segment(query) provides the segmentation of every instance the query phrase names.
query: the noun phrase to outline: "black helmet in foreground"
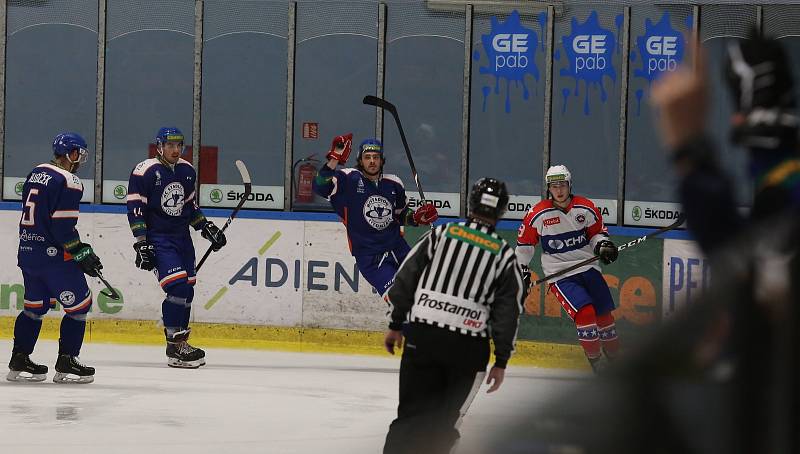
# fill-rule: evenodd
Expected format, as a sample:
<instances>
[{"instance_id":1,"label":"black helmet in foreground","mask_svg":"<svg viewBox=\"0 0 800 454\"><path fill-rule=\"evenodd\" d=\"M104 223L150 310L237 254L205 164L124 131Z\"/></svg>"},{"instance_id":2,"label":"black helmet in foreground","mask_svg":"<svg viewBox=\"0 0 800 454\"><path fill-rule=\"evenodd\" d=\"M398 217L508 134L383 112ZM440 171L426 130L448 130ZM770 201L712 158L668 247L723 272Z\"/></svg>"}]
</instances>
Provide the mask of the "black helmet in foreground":
<instances>
[{"instance_id":1,"label":"black helmet in foreground","mask_svg":"<svg viewBox=\"0 0 800 454\"><path fill-rule=\"evenodd\" d=\"M480 178L473 186L469 198L469 217L473 217L477 216L484 219L496 221L505 213L509 199L509 195L505 183L499 180L492 178Z\"/></svg>"}]
</instances>

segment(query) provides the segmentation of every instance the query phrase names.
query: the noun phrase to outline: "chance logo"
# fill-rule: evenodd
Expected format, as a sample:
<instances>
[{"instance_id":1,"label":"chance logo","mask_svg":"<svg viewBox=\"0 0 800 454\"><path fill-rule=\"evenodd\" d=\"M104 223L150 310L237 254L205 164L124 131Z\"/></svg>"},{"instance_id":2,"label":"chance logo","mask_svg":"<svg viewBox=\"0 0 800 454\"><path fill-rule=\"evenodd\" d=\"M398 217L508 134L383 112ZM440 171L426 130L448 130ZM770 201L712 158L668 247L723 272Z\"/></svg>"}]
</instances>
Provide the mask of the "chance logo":
<instances>
[{"instance_id":1,"label":"chance logo","mask_svg":"<svg viewBox=\"0 0 800 454\"><path fill-rule=\"evenodd\" d=\"M580 96L579 82L584 80L584 114L589 115L590 109L589 98L590 86L594 85L599 87L601 102L606 102L608 95L605 89L604 82L605 77L611 78L613 84L616 80L616 74L613 64L613 51L617 49L617 43L613 32L600 26L597 12L593 10L584 23L579 24L576 18L571 19L571 34L562 37L562 43L567 59L568 67L560 69L560 75L575 78L575 84L574 96ZM561 113L566 113L566 105L571 89L565 88L562 92L564 105ZM555 59L560 59L560 53L556 52Z\"/></svg>"},{"instance_id":2,"label":"chance logo","mask_svg":"<svg viewBox=\"0 0 800 454\"><path fill-rule=\"evenodd\" d=\"M523 99L528 101L530 94L525 81L525 75L529 74L538 82L540 78L539 71L535 62L535 53L539 45L538 34L533 30L525 27L521 24L519 12L515 10L508 16L505 22L500 22L495 16L491 17L491 32L481 36L482 46L488 60L488 66L479 66L479 73L495 76L494 94L499 94L500 88L499 79L506 79L505 108L506 113L511 112L510 95L510 86L513 80L515 85L521 84L523 92ZM485 113L487 98L491 91L490 86L482 86L483 109ZM546 13L540 13L538 17L542 30L547 20ZM473 54L473 59L477 61L482 57L476 50Z\"/></svg>"},{"instance_id":3,"label":"chance logo","mask_svg":"<svg viewBox=\"0 0 800 454\"><path fill-rule=\"evenodd\" d=\"M374 195L368 198L365 203L363 209L363 216L369 225L378 230L382 230L388 227L391 223L393 219L392 212L392 205L385 197Z\"/></svg>"}]
</instances>

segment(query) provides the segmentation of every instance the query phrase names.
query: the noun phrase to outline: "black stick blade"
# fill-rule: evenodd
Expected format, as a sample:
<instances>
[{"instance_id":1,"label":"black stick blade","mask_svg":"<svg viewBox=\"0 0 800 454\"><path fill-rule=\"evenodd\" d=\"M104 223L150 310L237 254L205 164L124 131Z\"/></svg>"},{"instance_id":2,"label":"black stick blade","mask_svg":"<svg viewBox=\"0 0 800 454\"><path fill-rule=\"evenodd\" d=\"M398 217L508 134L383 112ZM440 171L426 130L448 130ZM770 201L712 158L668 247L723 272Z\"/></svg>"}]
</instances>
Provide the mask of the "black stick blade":
<instances>
[{"instance_id":1,"label":"black stick blade","mask_svg":"<svg viewBox=\"0 0 800 454\"><path fill-rule=\"evenodd\" d=\"M396 112L396 108L393 104L385 100L372 95L366 95L363 99L363 103L368 105L372 105L387 110L391 112Z\"/></svg>"}]
</instances>

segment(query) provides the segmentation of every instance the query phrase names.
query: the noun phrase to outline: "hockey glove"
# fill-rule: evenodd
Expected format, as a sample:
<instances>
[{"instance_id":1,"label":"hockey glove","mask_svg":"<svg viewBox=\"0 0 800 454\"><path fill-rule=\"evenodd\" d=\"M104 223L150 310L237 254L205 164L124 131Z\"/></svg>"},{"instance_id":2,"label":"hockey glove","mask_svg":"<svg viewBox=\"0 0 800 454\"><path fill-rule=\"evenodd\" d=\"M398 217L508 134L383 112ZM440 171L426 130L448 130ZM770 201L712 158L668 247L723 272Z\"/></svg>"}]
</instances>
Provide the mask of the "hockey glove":
<instances>
[{"instance_id":1,"label":"hockey glove","mask_svg":"<svg viewBox=\"0 0 800 454\"><path fill-rule=\"evenodd\" d=\"M600 240L595 247L594 253L599 256L601 261L605 264L609 264L615 261L618 257L618 252L617 248L614 243L609 240Z\"/></svg>"},{"instance_id":2,"label":"hockey glove","mask_svg":"<svg viewBox=\"0 0 800 454\"><path fill-rule=\"evenodd\" d=\"M223 232L215 225L209 220L204 226L201 233L202 237L206 239L211 242L211 246L213 251L218 251L227 244L226 238Z\"/></svg>"},{"instance_id":3,"label":"hockey glove","mask_svg":"<svg viewBox=\"0 0 800 454\"><path fill-rule=\"evenodd\" d=\"M527 294L531 285L531 274L528 266L526 265L521 265L522 274L522 278L524 287L525 294Z\"/></svg>"},{"instance_id":4,"label":"hockey glove","mask_svg":"<svg viewBox=\"0 0 800 454\"><path fill-rule=\"evenodd\" d=\"M334 138L332 142L331 149L326 156L327 160L336 159L341 164L345 164L351 152L352 146L352 140L353 134L351 133L345 135L341 135Z\"/></svg>"},{"instance_id":5,"label":"hockey glove","mask_svg":"<svg viewBox=\"0 0 800 454\"><path fill-rule=\"evenodd\" d=\"M103 269L103 267L98 256L94 252L90 245L86 243L80 243L76 250L76 252L72 253L74 259L84 273L92 277L98 277L98 271Z\"/></svg>"},{"instance_id":6,"label":"hockey glove","mask_svg":"<svg viewBox=\"0 0 800 454\"><path fill-rule=\"evenodd\" d=\"M156 255L154 246L145 240L141 240L132 245L137 254L135 264L138 268L147 271L153 270L156 266Z\"/></svg>"},{"instance_id":7,"label":"hockey glove","mask_svg":"<svg viewBox=\"0 0 800 454\"><path fill-rule=\"evenodd\" d=\"M413 216L414 223L417 225L428 225L436 221L439 216L437 211L433 204L426 203L418 207L414 213Z\"/></svg>"}]
</instances>

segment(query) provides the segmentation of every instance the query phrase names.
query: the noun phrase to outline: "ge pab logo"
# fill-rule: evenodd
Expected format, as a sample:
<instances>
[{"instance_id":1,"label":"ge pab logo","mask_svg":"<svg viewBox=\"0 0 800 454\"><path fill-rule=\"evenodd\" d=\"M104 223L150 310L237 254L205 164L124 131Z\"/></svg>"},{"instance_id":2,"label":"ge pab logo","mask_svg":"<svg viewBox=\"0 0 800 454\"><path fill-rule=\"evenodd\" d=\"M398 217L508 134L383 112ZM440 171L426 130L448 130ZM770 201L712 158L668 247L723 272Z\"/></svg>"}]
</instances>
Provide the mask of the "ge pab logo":
<instances>
[{"instance_id":1,"label":"ge pab logo","mask_svg":"<svg viewBox=\"0 0 800 454\"><path fill-rule=\"evenodd\" d=\"M521 34L515 33L501 33L496 35L492 39L492 46L496 53L495 58L495 72L501 68L524 68L528 66L529 62L529 58L525 54L528 50L529 34L525 33Z\"/></svg>"},{"instance_id":2,"label":"ge pab logo","mask_svg":"<svg viewBox=\"0 0 800 454\"><path fill-rule=\"evenodd\" d=\"M678 51L678 36L649 36L645 43L646 50L649 55L647 62L648 73L669 71L673 71L677 68L678 62L676 58Z\"/></svg>"},{"instance_id":3,"label":"ge pab logo","mask_svg":"<svg viewBox=\"0 0 800 454\"><path fill-rule=\"evenodd\" d=\"M606 68L608 64L606 55L609 51L607 44L608 36L603 34L598 35L576 35L572 42L572 47L575 54L575 73L584 70L602 70Z\"/></svg>"}]
</instances>

